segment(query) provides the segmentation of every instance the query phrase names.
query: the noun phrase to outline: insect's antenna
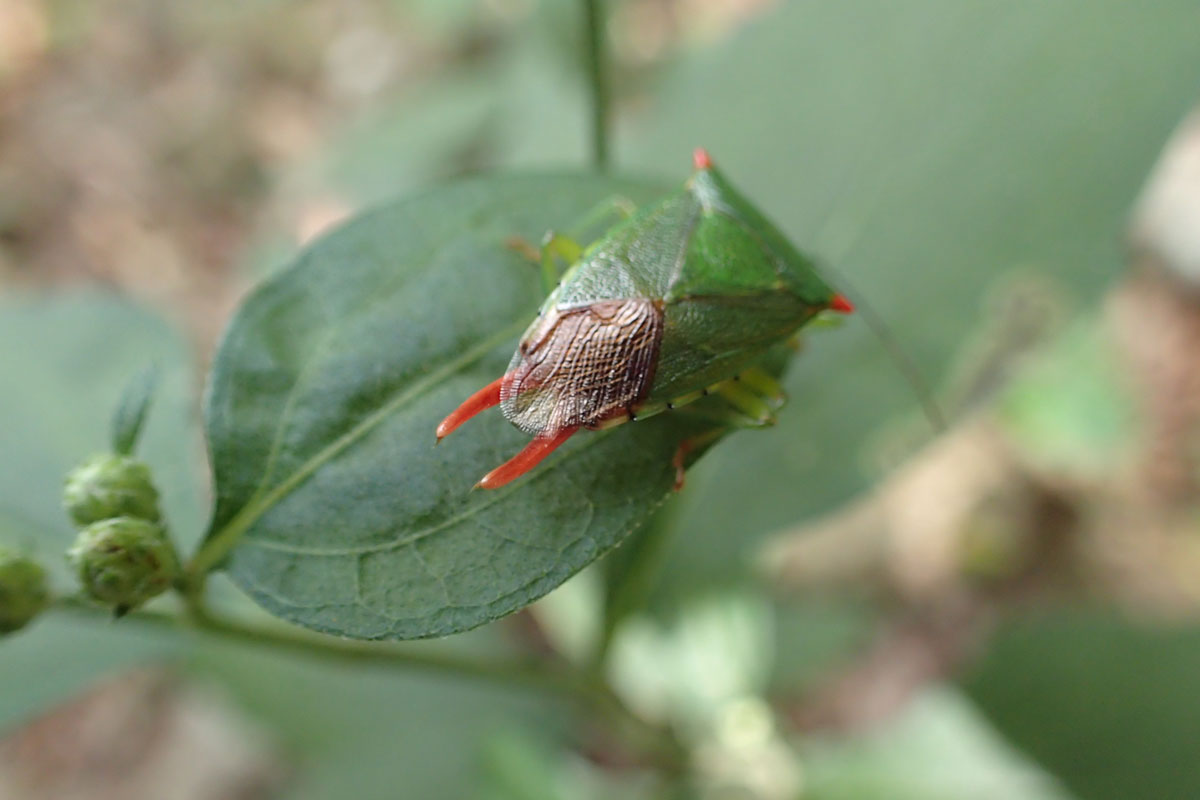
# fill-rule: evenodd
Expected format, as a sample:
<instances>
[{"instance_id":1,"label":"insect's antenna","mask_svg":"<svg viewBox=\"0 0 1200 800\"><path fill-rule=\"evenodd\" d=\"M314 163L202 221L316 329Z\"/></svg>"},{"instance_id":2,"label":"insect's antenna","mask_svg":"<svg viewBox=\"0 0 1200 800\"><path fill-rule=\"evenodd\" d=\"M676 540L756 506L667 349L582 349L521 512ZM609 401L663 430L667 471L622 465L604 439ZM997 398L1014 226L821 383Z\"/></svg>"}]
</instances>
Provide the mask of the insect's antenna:
<instances>
[{"instance_id":1,"label":"insect's antenna","mask_svg":"<svg viewBox=\"0 0 1200 800\"><path fill-rule=\"evenodd\" d=\"M929 384L911 356L898 342L887 323L861 293L842 276L838 275L837 283L846 288L854 303L857 312L888 353L898 371L910 385L919 400L924 414L937 433L944 433L949 429L945 415L935 399Z\"/></svg>"},{"instance_id":2,"label":"insect's antenna","mask_svg":"<svg viewBox=\"0 0 1200 800\"><path fill-rule=\"evenodd\" d=\"M835 268L811 263L814 270L831 285L844 287L867 326L884 347L898 371L914 391L922 408L924 415L937 433L945 433L948 429L946 416L936 401L928 382L909 354L900 344L883 318L861 292ZM865 220L872 215L870 208L860 218L860 224L853 226L852 235L837 248L839 256L836 260L842 260L863 243L866 229ZM830 210L822 227L822 232L834 229L836 212ZM878 202L880 195L878 191L868 205L873 207ZM830 274L837 280L829 280Z\"/></svg>"}]
</instances>

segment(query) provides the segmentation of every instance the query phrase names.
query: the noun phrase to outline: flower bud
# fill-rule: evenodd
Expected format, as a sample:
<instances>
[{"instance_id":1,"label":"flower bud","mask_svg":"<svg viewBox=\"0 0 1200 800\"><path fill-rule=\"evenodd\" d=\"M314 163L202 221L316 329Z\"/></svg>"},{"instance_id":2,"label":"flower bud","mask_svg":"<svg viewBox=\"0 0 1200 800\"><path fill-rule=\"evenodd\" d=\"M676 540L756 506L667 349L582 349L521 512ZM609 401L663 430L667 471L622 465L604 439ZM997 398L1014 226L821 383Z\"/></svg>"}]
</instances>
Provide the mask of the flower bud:
<instances>
[{"instance_id":1,"label":"flower bud","mask_svg":"<svg viewBox=\"0 0 1200 800\"><path fill-rule=\"evenodd\" d=\"M160 519L157 491L152 484L149 469L145 464L127 456L115 454L105 454L91 458L68 474L64 491L64 504L73 520L82 527L101 520L125 516L156 522Z\"/></svg>"},{"instance_id":2,"label":"flower bud","mask_svg":"<svg viewBox=\"0 0 1200 800\"><path fill-rule=\"evenodd\" d=\"M160 525L131 517L118 517L94 523L82 530L67 555L79 578L87 595L98 602L113 607L119 615L138 606L167 589L178 573L178 562L172 545Z\"/></svg>"},{"instance_id":3,"label":"flower bud","mask_svg":"<svg viewBox=\"0 0 1200 800\"><path fill-rule=\"evenodd\" d=\"M45 608L49 600L45 572L38 563L7 548L0 547L0 635L20 630Z\"/></svg>"}]
</instances>

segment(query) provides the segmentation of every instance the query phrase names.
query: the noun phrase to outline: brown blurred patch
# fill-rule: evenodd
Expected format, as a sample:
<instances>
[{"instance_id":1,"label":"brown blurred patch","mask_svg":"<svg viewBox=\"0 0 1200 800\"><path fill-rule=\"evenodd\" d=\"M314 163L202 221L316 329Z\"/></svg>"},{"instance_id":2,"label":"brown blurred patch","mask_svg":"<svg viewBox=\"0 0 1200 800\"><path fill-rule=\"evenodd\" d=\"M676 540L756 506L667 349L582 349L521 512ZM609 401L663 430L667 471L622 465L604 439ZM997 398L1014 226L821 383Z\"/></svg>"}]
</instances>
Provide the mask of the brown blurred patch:
<instances>
[{"instance_id":1,"label":"brown blurred patch","mask_svg":"<svg viewBox=\"0 0 1200 800\"><path fill-rule=\"evenodd\" d=\"M99 684L81 697L67 703L0 740L0 797L40 800L251 800L276 796L284 784L288 772L274 747L217 695L183 681L165 670L143 669Z\"/></svg>"},{"instance_id":2,"label":"brown blurred patch","mask_svg":"<svg viewBox=\"0 0 1200 800\"><path fill-rule=\"evenodd\" d=\"M0 288L55 286L80 282L103 283L167 312L183 325L206 351L246 287L236 268L274 196L276 174L310 159L348 111L368 104L409 75L413 64L433 58L385 4L342 4L329 0L223 8L174 0L103 0L82 5L16 0L0 5ZM337 214L323 208L286 227L309 233ZM301 199L295 206L304 210L314 205Z\"/></svg>"}]
</instances>

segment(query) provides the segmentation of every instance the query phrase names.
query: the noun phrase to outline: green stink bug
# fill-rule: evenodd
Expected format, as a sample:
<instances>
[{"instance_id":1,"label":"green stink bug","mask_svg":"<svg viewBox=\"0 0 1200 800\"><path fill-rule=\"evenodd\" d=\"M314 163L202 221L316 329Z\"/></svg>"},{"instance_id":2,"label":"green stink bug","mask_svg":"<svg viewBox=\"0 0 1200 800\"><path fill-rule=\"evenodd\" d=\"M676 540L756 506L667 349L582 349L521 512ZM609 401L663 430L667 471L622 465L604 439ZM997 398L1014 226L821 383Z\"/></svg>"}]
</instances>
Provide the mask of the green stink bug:
<instances>
[{"instance_id":1,"label":"green stink bug","mask_svg":"<svg viewBox=\"0 0 1200 800\"><path fill-rule=\"evenodd\" d=\"M581 428L602 429L687 404L710 392L718 392L741 412L762 418L770 415L769 401L783 396L773 377L751 367L772 346L787 340L824 309L847 313L854 307L819 276L810 261L798 252L768 220L730 186L703 149L694 151L694 172L679 190L630 216L585 250L566 239L557 241L571 263L524 334L505 374L467 399L436 428L439 441L477 413L498 404L507 420L535 437L520 453L482 478L477 486L495 489L526 473ZM682 457L690 443L684 441L675 463L682 482Z\"/></svg>"}]
</instances>

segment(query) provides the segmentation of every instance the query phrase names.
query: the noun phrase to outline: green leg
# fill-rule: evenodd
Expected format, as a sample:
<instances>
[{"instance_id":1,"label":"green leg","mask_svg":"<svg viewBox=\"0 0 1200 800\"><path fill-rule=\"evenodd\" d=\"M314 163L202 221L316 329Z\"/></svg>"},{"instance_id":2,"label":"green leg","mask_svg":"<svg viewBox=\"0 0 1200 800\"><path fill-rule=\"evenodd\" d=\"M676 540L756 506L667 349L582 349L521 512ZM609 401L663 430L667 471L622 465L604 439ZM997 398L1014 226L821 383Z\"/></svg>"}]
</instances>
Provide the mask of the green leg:
<instances>
[{"instance_id":1,"label":"green leg","mask_svg":"<svg viewBox=\"0 0 1200 800\"><path fill-rule=\"evenodd\" d=\"M707 403L687 406L678 412L711 421L715 427L681 442L672 461L676 471L675 490L682 489L686 461L689 454L710 444L731 429L765 427L775 424L776 420L774 412L783 405L787 397L777 380L763 369L755 367L744 371L734 378L709 387L706 393L718 395L726 403L718 404Z\"/></svg>"},{"instance_id":2,"label":"green leg","mask_svg":"<svg viewBox=\"0 0 1200 800\"><path fill-rule=\"evenodd\" d=\"M560 275L556 259L561 259L566 265L571 265L578 261L583 251L583 247L574 239L552 231L548 231L543 241L540 253L541 274L544 292L549 295L558 284Z\"/></svg>"},{"instance_id":3,"label":"green leg","mask_svg":"<svg viewBox=\"0 0 1200 800\"><path fill-rule=\"evenodd\" d=\"M506 242L507 246L540 266L543 288L547 296L557 285L561 274L556 261L560 260L569 267L579 259L584 249L579 241L588 230L607 218L615 215L623 219L632 214L636 207L629 199L617 194L600 202L569 227L567 234L558 234L552 230L547 232L539 249L520 237L512 237Z\"/></svg>"},{"instance_id":4,"label":"green leg","mask_svg":"<svg viewBox=\"0 0 1200 800\"><path fill-rule=\"evenodd\" d=\"M759 367L752 367L739 374L738 379L743 386L760 396L773 410L777 410L783 406L786 401L786 394L779 382L769 373Z\"/></svg>"},{"instance_id":5,"label":"green leg","mask_svg":"<svg viewBox=\"0 0 1200 800\"><path fill-rule=\"evenodd\" d=\"M686 415L690 418L702 420L710 422L724 430L771 427L776 421L773 415L765 422L759 417L752 416L739 410L726 402L718 404L699 403L679 410L675 413Z\"/></svg>"},{"instance_id":6,"label":"green leg","mask_svg":"<svg viewBox=\"0 0 1200 800\"><path fill-rule=\"evenodd\" d=\"M753 427L772 425L775 421L774 409L763 397L745 386L742 381L736 379L722 382L716 387L716 391L734 410L752 421Z\"/></svg>"},{"instance_id":7,"label":"green leg","mask_svg":"<svg viewBox=\"0 0 1200 800\"><path fill-rule=\"evenodd\" d=\"M776 424L775 412L786 402L786 395L777 381L767 372L758 368L751 368L735 377L708 387L702 394L720 397L723 403L702 402L692 403L700 398L698 393L673 400L669 407L682 414L711 421L723 428L750 428L767 427ZM638 417L649 416L663 409L656 407L643 410L639 409Z\"/></svg>"},{"instance_id":8,"label":"green leg","mask_svg":"<svg viewBox=\"0 0 1200 800\"><path fill-rule=\"evenodd\" d=\"M845 315L839 312L831 311L823 311L815 316L805 327L810 330L825 329L834 329L842 327L847 321Z\"/></svg>"}]
</instances>

